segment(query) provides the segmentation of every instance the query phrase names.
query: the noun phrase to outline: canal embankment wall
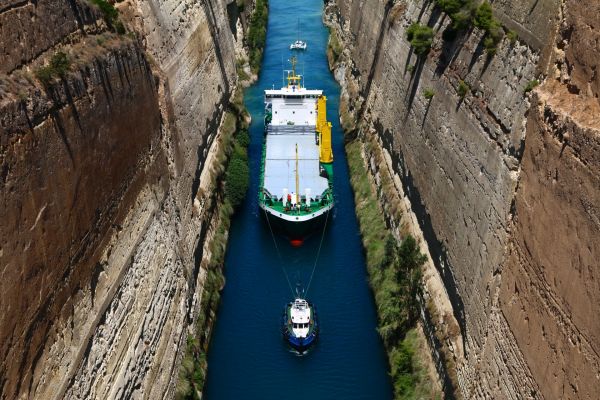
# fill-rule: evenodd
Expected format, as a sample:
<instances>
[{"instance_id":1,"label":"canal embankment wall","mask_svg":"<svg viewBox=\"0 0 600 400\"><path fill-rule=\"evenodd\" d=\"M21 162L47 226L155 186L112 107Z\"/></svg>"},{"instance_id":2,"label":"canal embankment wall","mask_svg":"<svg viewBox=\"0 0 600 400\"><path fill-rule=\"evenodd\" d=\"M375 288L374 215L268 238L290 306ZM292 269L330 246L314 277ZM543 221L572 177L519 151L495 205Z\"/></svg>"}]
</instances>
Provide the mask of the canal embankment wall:
<instances>
[{"instance_id":1,"label":"canal embankment wall","mask_svg":"<svg viewBox=\"0 0 600 400\"><path fill-rule=\"evenodd\" d=\"M128 398L143 393L146 398L169 398L175 391L182 354L201 307L204 282L215 246L210 239L227 237L219 232L222 215L221 177L225 167L221 139L231 99L236 96L239 69L248 70L243 41L254 2L197 1L127 1L116 3L116 10L107 1L10 1L0 7L2 60L0 64L0 195L2 199L0 241L0 398Z\"/></svg>"},{"instance_id":2,"label":"canal embankment wall","mask_svg":"<svg viewBox=\"0 0 600 400\"><path fill-rule=\"evenodd\" d=\"M598 13L585 12L594 2L493 1L493 13L505 33L493 52L486 51L485 33L473 26L459 33L447 32L452 21L434 1L372 1L335 0L326 2L325 22L332 28L330 60L337 80L342 84L341 121L350 140L357 140L391 230L399 240L408 233L421 240L422 250L430 258L424 269L423 319L442 382L451 381L458 398L593 398L599 389L598 322L588 316L598 313L598 246L600 231L597 202L600 195L598 153L600 122L597 118L599 78L596 74L598 46ZM417 55L407 38L408 27L416 21L433 29L432 49L424 56Z\"/></svg>"}]
</instances>

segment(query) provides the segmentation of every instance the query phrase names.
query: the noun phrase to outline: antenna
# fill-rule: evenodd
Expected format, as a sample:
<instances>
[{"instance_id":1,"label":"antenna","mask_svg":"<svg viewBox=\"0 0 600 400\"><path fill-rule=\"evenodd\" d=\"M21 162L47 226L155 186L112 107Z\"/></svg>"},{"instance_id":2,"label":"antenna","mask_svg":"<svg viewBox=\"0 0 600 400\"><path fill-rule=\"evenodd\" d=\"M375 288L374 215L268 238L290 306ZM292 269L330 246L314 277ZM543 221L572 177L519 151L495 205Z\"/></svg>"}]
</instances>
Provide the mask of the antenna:
<instances>
[{"instance_id":1,"label":"antenna","mask_svg":"<svg viewBox=\"0 0 600 400\"><path fill-rule=\"evenodd\" d=\"M303 57L302 64L302 86L305 88L307 88L305 80L305 61Z\"/></svg>"},{"instance_id":2,"label":"antenna","mask_svg":"<svg viewBox=\"0 0 600 400\"><path fill-rule=\"evenodd\" d=\"M285 76L283 60L283 53L280 53L281 57L281 61L282 75L282 86L280 87L284 87L285 85Z\"/></svg>"}]
</instances>

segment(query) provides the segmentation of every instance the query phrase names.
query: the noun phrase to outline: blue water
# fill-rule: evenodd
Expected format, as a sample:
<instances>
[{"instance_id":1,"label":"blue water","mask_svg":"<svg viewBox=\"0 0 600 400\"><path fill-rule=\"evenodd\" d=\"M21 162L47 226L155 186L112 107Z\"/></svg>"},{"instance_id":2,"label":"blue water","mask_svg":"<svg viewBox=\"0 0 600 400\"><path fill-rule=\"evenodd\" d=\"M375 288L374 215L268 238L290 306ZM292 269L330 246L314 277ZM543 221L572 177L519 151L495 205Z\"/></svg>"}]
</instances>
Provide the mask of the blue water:
<instances>
[{"instance_id":1,"label":"blue water","mask_svg":"<svg viewBox=\"0 0 600 400\"><path fill-rule=\"evenodd\" d=\"M325 53L328 33L321 21L323 0L282 1L270 0L270 14L266 49L259 81L245 92L246 105L254 120L250 126L251 142L249 149L251 169L251 183L246 202L233 218L225 264L226 281L208 355L208 371L204 399L214 400L227 399L391 399L392 393L383 346L376 330L376 309L367 281L366 271L343 146L343 136L338 121L339 87L329 72ZM281 86L282 59L287 70L290 56L288 46L297 36L297 17L300 16L301 38L308 42L308 50L300 56L298 70L306 74L306 87L323 89L328 98L328 118L333 124L333 131L335 208L329 220L317 268L307 296L318 308L321 331L318 342L308 355L300 357L290 352L284 343L280 331L280 318L284 305L293 298L281 266L286 268L293 285L299 281L307 286L321 237L320 233L312 235L301 248L292 248L284 237L277 235L277 242L284 262L280 261L267 225L260 217L257 196L263 132L263 89Z\"/></svg>"}]
</instances>

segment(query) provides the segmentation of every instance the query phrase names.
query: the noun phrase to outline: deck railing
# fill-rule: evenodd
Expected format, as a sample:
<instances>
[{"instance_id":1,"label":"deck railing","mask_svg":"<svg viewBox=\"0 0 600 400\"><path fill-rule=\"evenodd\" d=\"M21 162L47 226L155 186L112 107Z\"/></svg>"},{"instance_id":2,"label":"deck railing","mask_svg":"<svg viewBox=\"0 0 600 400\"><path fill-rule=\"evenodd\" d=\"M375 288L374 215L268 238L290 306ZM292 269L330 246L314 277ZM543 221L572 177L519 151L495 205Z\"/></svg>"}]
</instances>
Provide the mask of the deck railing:
<instances>
[{"instance_id":1,"label":"deck railing","mask_svg":"<svg viewBox=\"0 0 600 400\"><path fill-rule=\"evenodd\" d=\"M300 135L309 134L315 134L316 125L275 125L269 124L267 127L267 133L275 135L295 135L302 134Z\"/></svg>"}]
</instances>

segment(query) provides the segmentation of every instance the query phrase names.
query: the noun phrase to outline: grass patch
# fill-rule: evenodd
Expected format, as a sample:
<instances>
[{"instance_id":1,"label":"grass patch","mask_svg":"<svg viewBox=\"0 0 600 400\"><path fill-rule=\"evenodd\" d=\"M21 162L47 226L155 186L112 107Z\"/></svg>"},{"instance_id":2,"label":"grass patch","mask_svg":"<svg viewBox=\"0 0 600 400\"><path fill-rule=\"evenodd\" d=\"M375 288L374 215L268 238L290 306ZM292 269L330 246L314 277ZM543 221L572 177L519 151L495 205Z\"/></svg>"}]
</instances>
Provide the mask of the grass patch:
<instances>
[{"instance_id":1,"label":"grass patch","mask_svg":"<svg viewBox=\"0 0 600 400\"><path fill-rule=\"evenodd\" d=\"M513 30L508 30L507 34L506 35L509 40L511 44L515 44L518 39L518 34Z\"/></svg>"},{"instance_id":2,"label":"grass patch","mask_svg":"<svg viewBox=\"0 0 600 400\"><path fill-rule=\"evenodd\" d=\"M421 270L426 258L419 250L416 240L410 236L405 237L399 247L388 230L361 154L361 144L357 139L346 144L347 158L356 205L356 214L358 218L365 253L370 284L373 291L377 307L379 331L387 352L390 365L390 372L396 399L419 398L435 398L433 390L425 369L419 362L415 327L419 314L416 296L421 286ZM369 143L365 146L370 148L374 145Z\"/></svg>"},{"instance_id":3,"label":"grass patch","mask_svg":"<svg viewBox=\"0 0 600 400\"><path fill-rule=\"evenodd\" d=\"M427 88L423 90L423 95L428 101L432 100L435 95L435 93L432 89L428 88Z\"/></svg>"},{"instance_id":4,"label":"grass patch","mask_svg":"<svg viewBox=\"0 0 600 400\"><path fill-rule=\"evenodd\" d=\"M38 68L35 72L36 76L44 86L48 87L54 79L58 77L64 78L69 70L71 62L68 56L65 52L61 51L57 51L51 58L49 64L45 66Z\"/></svg>"},{"instance_id":5,"label":"grass patch","mask_svg":"<svg viewBox=\"0 0 600 400\"><path fill-rule=\"evenodd\" d=\"M461 99L465 99L464 98L468 93L470 90L470 88L468 84L462 80L460 80L457 89L457 93Z\"/></svg>"},{"instance_id":6,"label":"grass patch","mask_svg":"<svg viewBox=\"0 0 600 400\"><path fill-rule=\"evenodd\" d=\"M419 361L419 349L427 345L419 337L416 329L411 329L406 334L404 338L394 350L389 354L390 362L390 372L394 386L394 390L396 399L441 399L441 394L433 392L428 384L429 378L426 368Z\"/></svg>"},{"instance_id":7,"label":"grass patch","mask_svg":"<svg viewBox=\"0 0 600 400\"><path fill-rule=\"evenodd\" d=\"M352 185L356 202L356 212L359 220L361 233L366 253L367 266L370 271L381 265L384 255L384 245L388 234L383 217L379 209L378 204L369 181L360 150L360 142L354 141L346 145L347 161L349 166Z\"/></svg>"},{"instance_id":8,"label":"grass patch","mask_svg":"<svg viewBox=\"0 0 600 400\"><path fill-rule=\"evenodd\" d=\"M529 81L525 88L524 89L524 93L526 93L530 92L540 84L540 82L536 79Z\"/></svg>"}]
</instances>

